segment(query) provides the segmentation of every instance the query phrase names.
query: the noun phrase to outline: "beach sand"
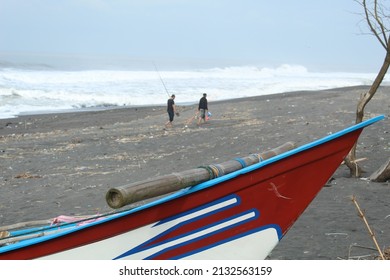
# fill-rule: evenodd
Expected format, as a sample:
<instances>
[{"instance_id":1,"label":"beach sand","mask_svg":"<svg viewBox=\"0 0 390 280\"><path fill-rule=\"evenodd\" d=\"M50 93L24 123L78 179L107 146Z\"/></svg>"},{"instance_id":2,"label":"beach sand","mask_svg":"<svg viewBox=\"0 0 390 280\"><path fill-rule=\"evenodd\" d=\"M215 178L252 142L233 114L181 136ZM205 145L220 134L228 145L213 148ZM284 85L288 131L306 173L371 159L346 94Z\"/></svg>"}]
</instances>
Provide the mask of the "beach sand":
<instances>
[{"instance_id":1,"label":"beach sand","mask_svg":"<svg viewBox=\"0 0 390 280\"><path fill-rule=\"evenodd\" d=\"M0 120L0 226L25 221L47 219L62 215L81 215L103 213L111 211L105 200L105 194L111 188L153 177L191 169L201 165L221 162L274 148L289 141L302 145L354 124L356 107L360 94L366 91L368 87L352 87L320 91L304 91L216 102L212 102L212 92L209 93L209 108L213 116L208 123L198 127L194 121L186 126L186 122L195 115L196 105L180 106L180 93L175 99L181 114L174 121L174 128L164 129L164 125L168 118L165 107L153 106L92 111L20 116L16 118ZM318 195L271 254L268 259L318 260L325 259L365 259L377 254L374 244L350 197L355 196L375 234L381 248L390 247L390 183L375 183L362 179L350 178L348 168L342 164L333 176L333 180ZM390 157L390 120L386 119L366 128L358 141L357 156L366 159L360 163L367 177L381 166ZM382 87L366 107L365 118L389 114L389 87Z\"/></svg>"}]
</instances>

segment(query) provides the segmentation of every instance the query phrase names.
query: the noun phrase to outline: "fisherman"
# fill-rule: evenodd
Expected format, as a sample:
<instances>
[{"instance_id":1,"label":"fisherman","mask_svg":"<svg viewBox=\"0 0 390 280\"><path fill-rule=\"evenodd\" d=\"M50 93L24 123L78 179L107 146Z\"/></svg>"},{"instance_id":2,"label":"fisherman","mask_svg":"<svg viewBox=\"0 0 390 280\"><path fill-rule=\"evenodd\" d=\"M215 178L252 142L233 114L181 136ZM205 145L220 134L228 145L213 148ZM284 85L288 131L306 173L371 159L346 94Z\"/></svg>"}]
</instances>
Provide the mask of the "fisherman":
<instances>
[{"instance_id":1,"label":"fisherman","mask_svg":"<svg viewBox=\"0 0 390 280\"><path fill-rule=\"evenodd\" d=\"M208 109L207 94L205 93L203 93L203 97L200 99L198 107L199 115L198 121L198 125L200 125L201 121L206 122L206 117Z\"/></svg>"},{"instance_id":2,"label":"fisherman","mask_svg":"<svg viewBox=\"0 0 390 280\"><path fill-rule=\"evenodd\" d=\"M175 112L177 115L176 110L176 108L174 100L175 99L175 95L173 93L169 99L168 98L167 105L167 110L169 119L168 122L164 125L167 127L171 127L173 126L172 121L173 123Z\"/></svg>"}]
</instances>

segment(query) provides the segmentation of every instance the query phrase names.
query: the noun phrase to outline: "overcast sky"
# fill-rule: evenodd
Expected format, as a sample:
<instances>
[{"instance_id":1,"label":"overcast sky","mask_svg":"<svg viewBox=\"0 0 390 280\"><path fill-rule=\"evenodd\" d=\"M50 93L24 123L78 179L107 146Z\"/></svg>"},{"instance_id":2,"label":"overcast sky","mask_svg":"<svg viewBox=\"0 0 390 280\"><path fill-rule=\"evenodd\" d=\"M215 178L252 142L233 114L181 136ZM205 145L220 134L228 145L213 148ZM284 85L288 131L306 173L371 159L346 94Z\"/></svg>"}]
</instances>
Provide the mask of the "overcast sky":
<instances>
[{"instance_id":1,"label":"overcast sky","mask_svg":"<svg viewBox=\"0 0 390 280\"><path fill-rule=\"evenodd\" d=\"M297 64L302 65L313 71L338 71L377 72L384 58L385 51L373 36L363 34L367 26L363 20L361 7L353 0L184 0L0 0L0 60L6 58L8 54L78 54L111 57L125 57L133 59L191 61L217 61L234 64L254 64L262 66L276 66L282 64Z\"/></svg>"}]
</instances>

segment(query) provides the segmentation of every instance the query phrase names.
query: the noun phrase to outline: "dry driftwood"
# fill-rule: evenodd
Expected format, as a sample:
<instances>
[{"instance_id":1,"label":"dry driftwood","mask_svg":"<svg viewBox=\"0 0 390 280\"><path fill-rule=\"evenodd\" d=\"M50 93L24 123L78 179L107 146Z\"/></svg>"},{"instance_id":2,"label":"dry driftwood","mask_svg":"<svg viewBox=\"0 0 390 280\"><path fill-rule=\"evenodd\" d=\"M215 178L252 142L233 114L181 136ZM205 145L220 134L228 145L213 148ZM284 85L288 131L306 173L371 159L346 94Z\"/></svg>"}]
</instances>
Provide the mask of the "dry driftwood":
<instances>
[{"instance_id":1,"label":"dry driftwood","mask_svg":"<svg viewBox=\"0 0 390 280\"><path fill-rule=\"evenodd\" d=\"M36 226L50 225L52 221L49 219L45 220L30 221L17 223L12 225L2 226L0 228L0 232L6 231L14 229L23 228L29 227Z\"/></svg>"},{"instance_id":2,"label":"dry driftwood","mask_svg":"<svg viewBox=\"0 0 390 280\"><path fill-rule=\"evenodd\" d=\"M373 231L369 225L367 220L356 199L353 195L351 199L355 205L358 211L359 217L363 220L370 235L377 249L382 260L385 260L385 257L376 239L376 237Z\"/></svg>"},{"instance_id":3,"label":"dry driftwood","mask_svg":"<svg viewBox=\"0 0 390 280\"><path fill-rule=\"evenodd\" d=\"M385 164L384 164L376 171L369 177L370 180L376 182L385 182L390 179L390 157Z\"/></svg>"},{"instance_id":4,"label":"dry driftwood","mask_svg":"<svg viewBox=\"0 0 390 280\"><path fill-rule=\"evenodd\" d=\"M167 194L188 187L193 186L212 179L238 170L245 166L249 166L259 162L295 148L295 144L291 142L287 142L281 146L266 152L259 154L253 154L243 158L239 158L222 163L205 166L181 172L149 179L115 188L111 188L106 195L106 201L110 207L116 209L132 203Z\"/></svg>"}]
</instances>

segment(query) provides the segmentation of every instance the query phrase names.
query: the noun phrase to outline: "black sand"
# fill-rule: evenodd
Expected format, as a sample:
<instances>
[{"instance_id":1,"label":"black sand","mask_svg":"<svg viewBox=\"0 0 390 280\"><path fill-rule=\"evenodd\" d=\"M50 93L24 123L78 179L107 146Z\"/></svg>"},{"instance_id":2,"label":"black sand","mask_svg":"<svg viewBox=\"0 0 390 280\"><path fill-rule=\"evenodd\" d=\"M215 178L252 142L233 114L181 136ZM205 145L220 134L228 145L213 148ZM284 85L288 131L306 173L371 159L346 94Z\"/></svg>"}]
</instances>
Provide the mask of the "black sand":
<instances>
[{"instance_id":1,"label":"black sand","mask_svg":"<svg viewBox=\"0 0 390 280\"><path fill-rule=\"evenodd\" d=\"M167 120L166 107L124 108L110 110L22 116L12 119L0 120L0 226L24 221L51 218L61 215L80 215L112 212L105 200L106 191L110 188L156 176L178 172L205 164L224 162L233 158L267 150L289 141L302 145L354 124L356 107L360 94L368 88L353 87L321 91L298 92L210 103L209 107L213 115L209 123L198 127L194 121L185 128L186 123L194 114L197 106L179 106L181 115L175 118L175 128L164 130L164 124ZM362 179L350 178L348 168L342 165L336 172L330 185L324 188L271 254L269 259L345 259L370 258L377 253L366 228L350 198L353 194L363 209L381 247L386 248L390 246L390 192L389 183L375 183ZM368 158L360 163L368 176L382 165L390 156L390 120L386 119L365 129L359 140L357 152L359 158ZM389 88L383 86L368 105L365 114L367 118L379 115L389 115ZM180 94L175 101L180 105Z\"/></svg>"}]
</instances>

